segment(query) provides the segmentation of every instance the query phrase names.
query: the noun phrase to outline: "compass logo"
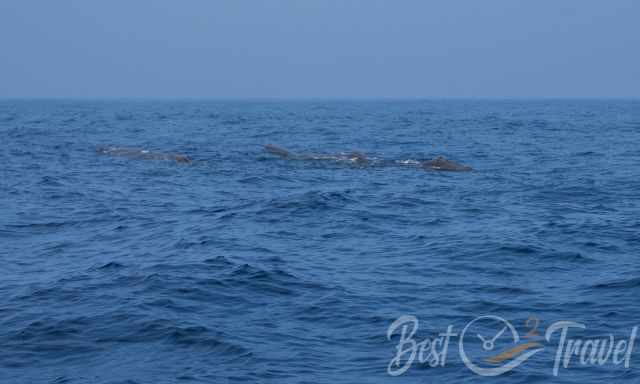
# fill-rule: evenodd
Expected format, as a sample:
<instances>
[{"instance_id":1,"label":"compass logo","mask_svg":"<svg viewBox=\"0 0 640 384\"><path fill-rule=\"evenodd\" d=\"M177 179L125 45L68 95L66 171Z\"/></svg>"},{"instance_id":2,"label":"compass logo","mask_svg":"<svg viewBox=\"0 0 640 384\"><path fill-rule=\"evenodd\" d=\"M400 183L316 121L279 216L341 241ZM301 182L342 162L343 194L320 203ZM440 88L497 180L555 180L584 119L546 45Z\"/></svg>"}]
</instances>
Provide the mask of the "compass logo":
<instances>
[{"instance_id":1,"label":"compass logo","mask_svg":"<svg viewBox=\"0 0 640 384\"><path fill-rule=\"evenodd\" d=\"M459 352L463 362L473 372L482 376L497 376L512 370L523 363L531 357L544 349L543 345L534 340L540 336L536 333L539 322L537 318L531 317L525 322L525 326L530 327L529 332L521 338L518 332L512 324L499 316L487 315L475 319L466 325L460 336L459 343ZM480 344L480 348L470 352L465 346L473 345ZM497 329L497 333L491 334ZM473 338L477 340L468 340Z\"/></svg>"}]
</instances>

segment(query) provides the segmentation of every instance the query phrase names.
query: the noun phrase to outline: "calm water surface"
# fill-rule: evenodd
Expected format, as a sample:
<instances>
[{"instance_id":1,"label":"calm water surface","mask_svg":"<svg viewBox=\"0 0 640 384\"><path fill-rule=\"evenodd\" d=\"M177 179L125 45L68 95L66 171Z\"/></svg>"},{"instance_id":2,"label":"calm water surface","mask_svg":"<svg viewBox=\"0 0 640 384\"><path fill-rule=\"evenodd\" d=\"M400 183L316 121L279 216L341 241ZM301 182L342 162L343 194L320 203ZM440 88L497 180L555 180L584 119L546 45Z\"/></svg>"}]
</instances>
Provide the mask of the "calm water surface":
<instances>
[{"instance_id":1,"label":"calm water surface","mask_svg":"<svg viewBox=\"0 0 640 384\"><path fill-rule=\"evenodd\" d=\"M524 322L532 315L540 320L538 335L559 319L586 324L584 332L570 331L577 338L629 338L632 328L640 323L640 101L461 101L388 102L4 101L0 102L0 214L0 382L5 383L381 383L484 382L525 383L640 382L640 355L632 354L630 368L608 362L601 366L582 366L577 358L553 377L553 359L559 343L557 332L543 350L509 373L493 378L477 376L460 360L459 337L452 337L445 365L433 368L416 361L405 374L393 378L386 372L400 339L398 332L387 339L388 326L401 315L413 315L420 321L416 341L435 337L449 326L457 333L478 316L493 315L510 321L522 337L527 331ZM270 142L298 152L329 153L357 150L379 158L397 160L426 159L440 154L475 168L472 173L435 173L411 167L361 167L337 162L287 161L265 154L261 147ZM105 145L184 153L195 159L193 165L102 156L94 150ZM476 357L485 352L474 330L465 346ZM508 332L496 340L497 353L514 344ZM478 332L490 336L500 330L488 321Z\"/></svg>"}]
</instances>

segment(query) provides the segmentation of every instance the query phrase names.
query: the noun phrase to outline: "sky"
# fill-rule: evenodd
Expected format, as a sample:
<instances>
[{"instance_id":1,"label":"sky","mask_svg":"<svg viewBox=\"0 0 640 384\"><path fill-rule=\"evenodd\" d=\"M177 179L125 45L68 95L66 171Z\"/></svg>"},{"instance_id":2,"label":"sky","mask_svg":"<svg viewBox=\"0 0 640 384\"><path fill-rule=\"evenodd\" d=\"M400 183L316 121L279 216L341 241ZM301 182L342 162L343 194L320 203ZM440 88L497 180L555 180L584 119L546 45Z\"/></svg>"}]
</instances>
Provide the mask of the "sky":
<instances>
[{"instance_id":1,"label":"sky","mask_svg":"<svg viewBox=\"0 0 640 384\"><path fill-rule=\"evenodd\" d=\"M536 98L541 97L640 98L640 0L166 0L0 0L0 98L416 98Z\"/></svg>"}]
</instances>

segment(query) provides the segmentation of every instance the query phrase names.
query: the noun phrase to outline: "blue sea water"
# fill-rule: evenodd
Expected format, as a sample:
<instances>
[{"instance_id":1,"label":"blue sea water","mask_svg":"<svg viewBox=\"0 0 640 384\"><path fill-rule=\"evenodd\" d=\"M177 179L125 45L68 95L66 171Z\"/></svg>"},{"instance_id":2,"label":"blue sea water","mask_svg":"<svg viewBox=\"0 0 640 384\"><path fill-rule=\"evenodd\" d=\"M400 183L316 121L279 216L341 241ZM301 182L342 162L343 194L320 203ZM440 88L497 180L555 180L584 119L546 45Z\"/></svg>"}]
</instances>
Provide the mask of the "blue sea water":
<instances>
[{"instance_id":1,"label":"blue sea water","mask_svg":"<svg viewBox=\"0 0 640 384\"><path fill-rule=\"evenodd\" d=\"M255 101L59 101L0 101L0 265L0 383L434 383L438 382L565 383L640 382L640 351L634 348L629 364L581 364L577 355L554 376L554 357L561 344L556 332L547 343L544 330L561 319L585 324L586 330L570 330L570 337L629 339L634 326L640 326L640 102L631 100ZM531 327L530 317L539 318L538 339L545 348L514 369L493 378L474 373L459 356L460 332L479 316L497 316L512 323L522 338ZM371 166L279 159L262 151L268 142L302 153L336 153L355 150L386 160L426 159L440 155L474 167L470 173L439 173L408 166ZM390 325L404 314L420 320L415 342L432 338L449 328L459 335L451 338L446 360L434 368L417 360L399 377L387 373L402 336L397 331L387 338ZM193 163L111 157L95 153L99 146L120 146L189 155ZM486 351L474 332L465 337L466 349L481 358ZM496 339L496 352L515 345L508 332ZM490 336L500 330L488 321L478 332Z\"/></svg>"}]
</instances>

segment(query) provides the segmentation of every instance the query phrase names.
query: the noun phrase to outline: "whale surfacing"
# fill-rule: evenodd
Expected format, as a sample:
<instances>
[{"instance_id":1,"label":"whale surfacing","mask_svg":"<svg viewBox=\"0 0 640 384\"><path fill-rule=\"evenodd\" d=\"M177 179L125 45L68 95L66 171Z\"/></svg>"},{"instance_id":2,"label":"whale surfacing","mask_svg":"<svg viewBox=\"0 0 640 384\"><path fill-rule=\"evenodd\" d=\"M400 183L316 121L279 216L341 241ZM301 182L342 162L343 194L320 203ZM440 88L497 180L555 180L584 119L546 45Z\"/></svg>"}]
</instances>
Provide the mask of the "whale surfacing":
<instances>
[{"instance_id":1,"label":"whale surfacing","mask_svg":"<svg viewBox=\"0 0 640 384\"><path fill-rule=\"evenodd\" d=\"M421 161L413 160L389 161L378 161L374 158L370 160L367 156L360 152L355 152L343 153L336 155L295 155L285 149L269 144L264 146L265 151L284 159L309 160L325 160L354 163L360 165L403 165L419 167L426 170L435 171L464 172L472 171L471 167L449 160L441 156L433 159Z\"/></svg>"},{"instance_id":2,"label":"whale surfacing","mask_svg":"<svg viewBox=\"0 0 640 384\"><path fill-rule=\"evenodd\" d=\"M282 148L269 144L268 144L264 146L265 150L270 153L283 158L288 158L292 157L292 154L288 151Z\"/></svg>"},{"instance_id":3,"label":"whale surfacing","mask_svg":"<svg viewBox=\"0 0 640 384\"><path fill-rule=\"evenodd\" d=\"M368 161L367 157L362 153L355 151L347 153L341 153L337 155L328 155L320 154L322 155L304 154L295 154L283 148L270 144L264 146L265 151L269 153L285 159L306 160L316 161L329 160L327 161L350 162L360 164L367 163Z\"/></svg>"},{"instance_id":4,"label":"whale surfacing","mask_svg":"<svg viewBox=\"0 0 640 384\"><path fill-rule=\"evenodd\" d=\"M183 164L191 164L192 160L188 156L181 154L158 152L154 152L147 150L138 148L118 147L97 147L96 152L100 154L133 159L156 160L171 160Z\"/></svg>"},{"instance_id":5,"label":"whale surfacing","mask_svg":"<svg viewBox=\"0 0 640 384\"><path fill-rule=\"evenodd\" d=\"M463 172L467 172L472 171L471 167L454 162L440 156L435 159L424 161L421 164L422 168L429 170L440 171Z\"/></svg>"}]
</instances>

